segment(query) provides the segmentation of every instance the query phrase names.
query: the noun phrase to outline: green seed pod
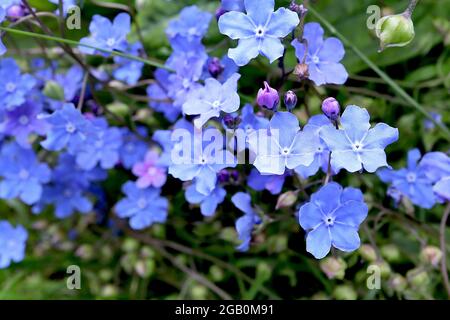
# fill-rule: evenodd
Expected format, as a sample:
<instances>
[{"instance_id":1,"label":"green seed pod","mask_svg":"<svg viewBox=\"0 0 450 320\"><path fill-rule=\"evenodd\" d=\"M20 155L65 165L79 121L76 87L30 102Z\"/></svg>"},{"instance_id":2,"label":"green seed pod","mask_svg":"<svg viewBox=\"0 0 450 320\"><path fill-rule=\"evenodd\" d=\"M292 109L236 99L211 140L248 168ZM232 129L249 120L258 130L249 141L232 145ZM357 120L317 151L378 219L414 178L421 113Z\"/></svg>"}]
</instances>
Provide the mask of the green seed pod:
<instances>
[{"instance_id":1,"label":"green seed pod","mask_svg":"<svg viewBox=\"0 0 450 320\"><path fill-rule=\"evenodd\" d=\"M402 47L408 45L414 38L415 34L413 22L408 14L398 14L396 15L391 15L381 18L378 22L376 26L376 34L380 41L380 51L382 51L386 48L393 47Z\"/></svg>"}]
</instances>

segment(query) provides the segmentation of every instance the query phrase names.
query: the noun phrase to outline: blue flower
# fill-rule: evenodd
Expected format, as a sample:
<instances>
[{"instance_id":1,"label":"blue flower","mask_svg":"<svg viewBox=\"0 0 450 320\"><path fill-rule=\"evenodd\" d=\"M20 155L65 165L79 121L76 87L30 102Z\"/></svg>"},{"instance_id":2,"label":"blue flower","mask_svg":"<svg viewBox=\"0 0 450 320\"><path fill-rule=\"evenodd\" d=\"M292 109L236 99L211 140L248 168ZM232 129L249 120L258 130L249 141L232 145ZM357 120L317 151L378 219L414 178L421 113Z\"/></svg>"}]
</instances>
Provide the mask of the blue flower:
<instances>
[{"instance_id":1,"label":"blue flower","mask_svg":"<svg viewBox=\"0 0 450 320\"><path fill-rule=\"evenodd\" d=\"M281 175L261 175L256 169L252 169L248 178L248 186L257 191L263 191L264 189L268 190L271 194L275 195L280 193L283 187L286 177L290 175L290 172L286 172L285 174Z\"/></svg>"},{"instance_id":2,"label":"blue flower","mask_svg":"<svg viewBox=\"0 0 450 320\"><path fill-rule=\"evenodd\" d=\"M4 121L0 126L0 131L10 136L15 137L17 143L24 148L30 148L31 146L28 140L30 134L35 133L39 135L43 135L47 132L48 126L44 120L37 117L42 109L42 104L38 102L27 100L24 104L11 111L5 113L5 117Z\"/></svg>"},{"instance_id":3,"label":"blue flower","mask_svg":"<svg viewBox=\"0 0 450 320\"><path fill-rule=\"evenodd\" d=\"M203 38L207 31L212 17L210 13L199 10L199 9L196 5L186 7L181 11L178 19L170 21L168 26L166 30L166 33L169 39L173 38L178 35L180 35L186 38L190 41L194 39L199 39Z\"/></svg>"},{"instance_id":4,"label":"blue flower","mask_svg":"<svg viewBox=\"0 0 450 320\"><path fill-rule=\"evenodd\" d=\"M261 54L267 57L271 63L282 56L284 52L284 47L280 40L289 34L299 23L299 19L297 14L285 8L281 8L274 12L274 0L245 0L244 2L247 15L241 12L235 11L228 12L222 15L219 20L219 29L221 33L226 35L233 39L239 39L239 43L237 47L228 51L228 56L235 61L238 66L246 65L252 59Z\"/></svg>"},{"instance_id":5,"label":"blue flower","mask_svg":"<svg viewBox=\"0 0 450 320\"><path fill-rule=\"evenodd\" d=\"M0 7L0 24L4 21L6 16L6 12L4 8ZM6 53L7 49L0 38L0 56Z\"/></svg>"},{"instance_id":6,"label":"blue flower","mask_svg":"<svg viewBox=\"0 0 450 320\"><path fill-rule=\"evenodd\" d=\"M148 146L146 142L142 139L141 139L134 133L125 128L121 128L123 139L123 144L122 144L119 152L120 160L123 166L127 169L131 169L134 164L144 159L145 155L148 150ZM139 131L142 131L142 137L147 135L145 128L138 128Z\"/></svg>"},{"instance_id":7,"label":"blue flower","mask_svg":"<svg viewBox=\"0 0 450 320\"><path fill-rule=\"evenodd\" d=\"M169 72L163 69L157 69L154 74L157 83L151 85L147 87L147 95L149 98L149 107L159 112L162 112L167 120L174 123L179 116L181 112L181 108L174 105L171 99L168 95L171 82L169 79L172 76Z\"/></svg>"},{"instance_id":8,"label":"blue flower","mask_svg":"<svg viewBox=\"0 0 450 320\"><path fill-rule=\"evenodd\" d=\"M0 110L12 110L25 102L26 96L36 84L36 80L29 74L22 74L19 67L13 58L4 58L0 60L0 102L1 100Z\"/></svg>"},{"instance_id":9,"label":"blue flower","mask_svg":"<svg viewBox=\"0 0 450 320\"><path fill-rule=\"evenodd\" d=\"M261 174L275 174L280 175L284 173L286 168L293 169L301 165L309 166L313 161L315 154L318 137L314 135L312 131L300 131L299 121L296 116L288 112L277 112L270 121L269 127L269 131L257 131L250 135L249 140L250 149L256 153L256 158L253 164Z\"/></svg>"},{"instance_id":10,"label":"blue flower","mask_svg":"<svg viewBox=\"0 0 450 320\"><path fill-rule=\"evenodd\" d=\"M10 7L14 5L20 5L22 1L23 0L2 0L0 4L0 8L4 9L5 11Z\"/></svg>"},{"instance_id":11,"label":"blue flower","mask_svg":"<svg viewBox=\"0 0 450 320\"><path fill-rule=\"evenodd\" d=\"M218 205L224 201L226 195L226 191L222 187L218 186L208 195L204 195L198 192L195 185L192 185L187 188L185 193L185 197L188 202L192 204L200 204L200 209L202 214L207 217L213 216L216 211Z\"/></svg>"},{"instance_id":12,"label":"blue flower","mask_svg":"<svg viewBox=\"0 0 450 320\"><path fill-rule=\"evenodd\" d=\"M77 163L82 169L89 170L94 168L98 164L104 169L110 169L116 165L119 161L119 151L122 145L122 133L119 128L113 127L107 127L107 123L101 119L97 118L97 122L95 125L95 133L91 134L80 146L76 153L76 159Z\"/></svg>"},{"instance_id":13,"label":"blue flower","mask_svg":"<svg viewBox=\"0 0 450 320\"><path fill-rule=\"evenodd\" d=\"M240 74L234 74L222 85L220 82L213 78L209 78L205 80L205 86L197 90L191 92L182 108L184 113L190 115L199 115L199 117L194 120L194 123L197 128L201 128L208 120L215 117L219 117L221 112L230 113L237 111L240 105L240 98L237 92L237 83L240 77Z\"/></svg>"},{"instance_id":14,"label":"blue flower","mask_svg":"<svg viewBox=\"0 0 450 320\"><path fill-rule=\"evenodd\" d=\"M107 178L107 172L99 167L96 167L90 170L86 170L80 167L76 162L76 157L67 153L60 153L58 161L58 165L54 168L52 177L52 181L60 183L64 182L76 185L79 189L83 190L87 190L93 182L101 181Z\"/></svg>"},{"instance_id":15,"label":"blue flower","mask_svg":"<svg viewBox=\"0 0 450 320\"><path fill-rule=\"evenodd\" d=\"M71 216L75 210L84 214L89 212L93 209L93 205L87 196L87 194L93 183L103 180L107 177L106 171L97 167L91 170L83 170L77 165L75 156L63 152L59 157L57 166L53 169L52 181L44 187L44 191L40 202L33 206L33 213L39 213L48 205L53 205L55 209L55 216L61 219Z\"/></svg>"},{"instance_id":16,"label":"blue flower","mask_svg":"<svg viewBox=\"0 0 450 320\"><path fill-rule=\"evenodd\" d=\"M239 11L243 12L245 10L244 1L245 0L221 0L221 6L223 10L228 11Z\"/></svg>"},{"instance_id":17,"label":"blue flower","mask_svg":"<svg viewBox=\"0 0 450 320\"><path fill-rule=\"evenodd\" d=\"M240 210L245 214L236 221L236 228L238 235L238 237L242 242L236 249L241 252L248 251L254 226L261 223L262 221L261 219L253 208L251 204L251 198L249 194L241 192L237 192L231 199L232 203Z\"/></svg>"},{"instance_id":18,"label":"blue flower","mask_svg":"<svg viewBox=\"0 0 450 320\"><path fill-rule=\"evenodd\" d=\"M311 200L302 206L299 211L299 222L301 226L307 233L306 242L307 246L306 250L318 259L325 257L329 252L332 246L342 251L349 252L356 250L360 245L360 239L358 233L359 225L366 219L368 212L368 208L364 201L362 192L358 189L348 187L343 190L339 184L332 182L323 187L311 196Z\"/></svg>"},{"instance_id":19,"label":"blue flower","mask_svg":"<svg viewBox=\"0 0 450 320\"><path fill-rule=\"evenodd\" d=\"M75 108L73 104L64 104L62 109L56 111L44 119L52 126L47 134L47 139L41 142L41 144L45 149L53 151L59 151L66 147L67 147L70 153L74 154L85 140L93 128L92 124L83 116L79 110Z\"/></svg>"},{"instance_id":20,"label":"blue flower","mask_svg":"<svg viewBox=\"0 0 450 320\"><path fill-rule=\"evenodd\" d=\"M89 27L90 37L81 38L80 43L96 47L110 51L125 51L127 47L127 41L126 39L127 35L130 31L131 25L130 16L126 13L120 13L115 17L113 22L102 16L98 15L94 15ZM89 47L79 46L80 51L86 54L94 54L99 53L105 56L110 55L104 52L97 52L97 50Z\"/></svg>"},{"instance_id":21,"label":"blue flower","mask_svg":"<svg viewBox=\"0 0 450 320\"><path fill-rule=\"evenodd\" d=\"M216 129L209 128L203 132L196 131L190 123L189 127L182 130L175 131L175 133L184 134L179 137L173 136L175 142L172 149L171 163L168 172L174 177L183 181L188 181L195 180L196 189L200 194L208 195L212 192L216 185L217 179L217 173L223 169L236 166L236 160L233 154L224 149L224 143L215 138L222 138L221 132ZM210 136L209 140L207 136Z\"/></svg>"},{"instance_id":22,"label":"blue flower","mask_svg":"<svg viewBox=\"0 0 450 320\"><path fill-rule=\"evenodd\" d=\"M0 183L0 198L6 199L10 199L18 197L25 203L30 205L36 203L41 197L43 188L43 184L49 182L51 176L51 172L48 166L39 162L34 152L30 149L23 149L13 142L2 147L0 158L0 176L4 178Z\"/></svg>"},{"instance_id":23,"label":"blue flower","mask_svg":"<svg viewBox=\"0 0 450 320\"><path fill-rule=\"evenodd\" d=\"M308 122L303 129L305 132L310 131L316 136L315 143L316 141L316 149L313 162L307 166L301 165L295 168L295 172L305 179L316 174L321 167L324 172L327 172L330 152L324 141L321 139L316 139L320 136L320 132L324 126L333 126L329 120L326 116L322 115L316 115L311 117ZM336 173L334 169L332 173Z\"/></svg>"},{"instance_id":24,"label":"blue flower","mask_svg":"<svg viewBox=\"0 0 450 320\"><path fill-rule=\"evenodd\" d=\"M296 55L299 61L303 62L306 57L305 63L308 65L309 79L313 81L317 85L321 85L329 83L336 84L344 84L348 78L348 74L345 68L340 62L343 58L345 54L344 46L339 39L332 37L323 40L324 31L319 23L307 23L304 27L304 37L307 41L307 51L305 57L305 45L296 39L292 41L292 45L295 49Z\"/></svg>"},{"instance_id":25,"label":"blue flower","mask_svg":"<svg viewBox=\"0 0 450 320\"><path fill-rule=\"evenodd\" d=\"M8 221L2 220L0 223L0 269L4 269L10 266L11 262L15 262L17 263L23 260L25 255L26 243L28 236L27 231L20 225L14 228Z\"/></svg>"},{"instance_id":26,"label":"blue flower","mask_svg":"<svg viewBox=\"0 0 450 320\"><path fill-rule=\"evenodd\" d=\"M424 120L424 126L426 130L430 131L434 129L436 125L435 124L434 122L427 118L427 119ZM441 123L442 125L442 115L436 112L430 112L431 117L438 123Z\"/></svg>"},{"instance_id":27,"label":"blue flower","mask_svg":"<svg viewBox=\"0 0 450 320\"><path fill-rule=\"evenodd\" d=\"M63 14L64 18L66 16L69 10L77 5L77 0L63 0L62 2ZM50 0L48 1L52 3L58 5L58 9L55 12L56 15L59 15L59 0Z\"/></svg>"},{"instance_id":28,"label":"blue flower","mask_svg":"<svg viewBox=\"0 0 450 320\"><path fill-rule=\"evenodd\" d=\"M64 91L64 95L65 101L70 102L76 98L77 94L81 89L84 74L84 70L78 65L74 65L64 74L58 74L54 77L56 81Z\"/></svg>"},{"instance_id":29,"label":"blue flower","mask_svg":"<svg viewBox=\"0 0 450 320\"><path fill-rule=\"evenodd\" d=\"M166 221L168 212L168 200L160 196L160 190L155 188L139 189L133 182L129 181L123 185L122 190L126 194L126 198L122 199L116 205L116 213L121 218L130 218L129 222L132 229L141 230L146 228L156 223L163 223Z\"/></svg>"},{"instance_id":30,"label":"blue flower","mask_svg":"<svg viewBox=\"0 0 450 320\"><path fill-rule=\"evenodd\" d=\"M133 85L137 83L142 74L142 68L144 67L144 63L139 61L132 60L124 57L116 56L113 61L119 66L113 71L114 78L118 80L123 81L129 85ZM128 53L134 56L140 56L140 53L143 49L142 45L139 41L129 46L127 53Z\"/></svg>"},{"instance_id":31,"label":"blue flower","mask_svg":"<svg viewBox=\"0 0 450 320\"><path fill-rule=\"evenodd\" d=\"M398 140L398 129L390 127L388 124L381 123L372 128L370 124L370 116L367 110L350 104L345 110L342 116L341 121L342 129L340 130L329 126L325 127L320 131L320 136L331 151L331 164L336 172L343 168L350 172L355 172L364 169L369 172L374 173L379 167L388 166L384 149L388 145Z\"/></svg>"},{"instance_id":32,"label":"blue flower","mask_svg":"<svg viewBox=\"0 0 450 320\"><path fill-rule=\"evenodd\" d=\"M424 171L428 178L434 183L433 190L438 197L438 200L442 202L446 201L450 201L450 189L449 185L450 173L450 157L446 154L442 152L431 152L424 155L419 165Z\"/></svg>"},{"instance_id":33,"label":"blue flower","mask_svg":"<svg viewBox=\"0 0 450 320\"><path fill-rule=\"evenodd\" d=\"M33 213L40 213L45 205L53 205L55 216L60 219L66 218L72 215L76 211L77 211L83 214L89 213L93 209L93 205L89 198L84 194L85 190L81 189L77 183L73 183L69 181L56 181L44 189L41 203L39 203L33 207Z\"/></svg>"},{"instance_id":34,"label":"blue flower","mask_svg":"<svg viewBox=\"0 0 450 320\"><path fill-rule=\"evenodd\" d=\"M239 139L237 145L237 151L241 152L250 147L248 144L248 139L251 134L258 130L265 129L269 128L269 120L263 117L264 116L259 116L254 113L254 109L252 105L246 104L241 111L241 122L238 126L238 128L244 131L245 135L245 144L241 143ZM256 150L251 150L251 158L254 159L255 152Z\"/></svg>"},{"instance_id":35,"label":"blue flower","mask_svg":"<svg viewBox=\"0 0 450 320\"><path fill-rule=\"evenodd\" d=\"M433 192L432 187L433 181L428 177L426 168L417 164L421 157L420 151L417 149L413 149L408 152L407 168L403 168L397 171L390 169L383 169L378 171L377 174L383 182L388 183L402 194L410 199L412 203L426 209L433 207L436 202L436 198Z\"/></svg>"}]
</instances>

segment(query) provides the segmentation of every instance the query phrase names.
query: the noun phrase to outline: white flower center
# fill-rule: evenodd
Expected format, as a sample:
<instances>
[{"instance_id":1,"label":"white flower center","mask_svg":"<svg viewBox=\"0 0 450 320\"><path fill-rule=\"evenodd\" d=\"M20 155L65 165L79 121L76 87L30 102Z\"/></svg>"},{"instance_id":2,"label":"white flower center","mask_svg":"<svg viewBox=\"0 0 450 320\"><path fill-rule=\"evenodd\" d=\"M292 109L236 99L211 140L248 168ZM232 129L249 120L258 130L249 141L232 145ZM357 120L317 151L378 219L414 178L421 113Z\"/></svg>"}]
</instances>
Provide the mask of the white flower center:
<instances>
[{"instance_id":1,"label":"white flower center","mask_svg":"<svg viewBox=\"0 0 450 320\"><path fill-rule=\"evenodd\" d=\"M406 176L406 180L410 183L414 183L416 181L417 177L417 175L413 172L409 172Z\"/></svg>"},{"instance_id":2,"label":"white flower center","mask_svg":"<svg viewBox=\"0 0 450 320\"><path fill-rule=\"evenodd\" d=\"M196 35L197 31L198 30L194 27L192 27L188 29L188 34L191 35Z\"/></svg>"},{"instance_id":3,"label":"white flower center","mask_svg":"<svg viewBox=\"0 0 450 320\"><path fill-rule=\"evenodd\" d=\"M353 151L357 152L361 152L363 148L363 145L359 142L355 142L352 146Z\"/></svg>"},{"instance_id":4,"label":"white flower center","mask_svg":"<svg viewBox=\"0 0 450 320\"><path fill-rule=\"evenodd\" d=\"M21 125L27 125L29 122L29 118L25 115L21 115L23 116L20 116L18 120Z\"/></svg>"},{"instance_id":5,"label":"white flower center","mask_svg":"<svg viewBox=\"0 0 450 320\"><path fill-rule=\"evenodd\" d=\"M218 109L220 106L220 101L217 100L213 102L212 105L213 109Z\"/></svg>"},{"instance_id":6,"label":"white flower center","mask_svg":"<svg viewBox=\"0 0 450 320\"><path fill-rule=\"evenodd\" d=\"M76 129L76 127L70 122L66 124L66 131L69 133L74 133Z\"/></svg>"},{"instance_id":7,"label":"white flower center","mask_svg":"<svg viewBox=\"0 0 450 320\"><path fill-rule=\"evenodd\" d=\"M319 57L315 55L311 58L313 60L311 61L315 64L318 64L320 61Z\"/></svg>"},{"instance_id":8,"label":"white flower center","mask_svg":"<svg viewBox=\"0 0 450 320\"><path fill-rule=\"evenodd\" d=\"M8 82L6 85L6 91L11 93L11 92L15 91L16 87L16 86L17 85L12 82Z\"/></svg>"},{"instance_id":9,"label":"white flower center","mask_svg":"<svg viewBox=\"0 0 450 320\"><path fill-rule=\"evenodd\" d=\"M147 201L146 199L142 197L142 198L139 199L137 203L137 205L140 209L144 209L147 205Z\"/></svg>"},{"instance_id":10,"label":"white flower center","mask_svg":"<svg viewBox=\"0 0 450 320\"><path fill-rule=\"evenodd\" d=\"M325 218L323 219L326 225L328 226L332 226L334 224L335 218L331 216L325 216L327 217L323 217Z\"/></svg>"},{"instance_id":11,"label":"white flower center","mask_svg":"<svg viewBox=\"0 0 450 320\"><path fill-rule=\"evenodd\" d=\"M281 150L281 154L284 156L288 156L290 153L290 152L289 148L284 148Z\"/></svg>"},{"instance_id":12,"label":"white flower center","mask_svg":"<svg viewBox=\"0 0 450 320\"><path fill-rule=\"evenodd\" d=\"M23 169L21 169L19 173L19 178L23 180L24 180L28 179L29 175L29 172L27 170Z\"/></svg>"},{"instance_id":13,"label":"white flower center","mask_svg":"<svg viewBox=\"0 0 450 320\"><path fill-rule=\"evenodd\" d=\"M126 145L126 148L127 152L133 152L134 151L134 147L133 144L130 144Z\"/></svg>"},{"instance_id":14,"label":"white flower center","mask_svg":"<svg viewBox=\"0 0 450 320\"><path fill-rule=\"evenodd\" d=\"M117 41L113 38L108 38L106 42L106 44L110 47L114 46L116 42Z\"/></svg>"},{"instance_id":15,"label":"white flower center","mask_svg":"<svg viewBox=\"0 0 450 320\"><path fill-rule=\"evenodd\" d=\"M73 193L72 190L68 189L66 189L63 193L63 195L67 198L68 198L72 197Z\"/></svg>"},{"instance_id":16,"label":"white flower center","mask_svg":"<svg viewBox=\"0 0 450 320\"><path fill-rule=\"evenodd\" d=\"M255 29L255 34L257 38L263 38L265 35L265 31L266 31L264 27L262 26L260 26Z\"/></svg>"},{"instance_id":17,"label":"white flower center","mask_svg":"<svg viewBox=\"0 0 450 320\"><path fill-rule=\"evenodd\" d=\"M156 174L157 173L157 169L154 167L150 167L149 169L148 167L147 174L152 176Z\"/></svg>"},{"instance_id":18,"label":"white flower center","mask_svg":"<svg viewBox=\"0 0 450 320\"><path fill-rule=\"evenodd\" d=\"M187 89L188 87L189 89L190 83L191 82L187 79L183 79L182 84L183 88Z\"/></svg>"}]
</instances>

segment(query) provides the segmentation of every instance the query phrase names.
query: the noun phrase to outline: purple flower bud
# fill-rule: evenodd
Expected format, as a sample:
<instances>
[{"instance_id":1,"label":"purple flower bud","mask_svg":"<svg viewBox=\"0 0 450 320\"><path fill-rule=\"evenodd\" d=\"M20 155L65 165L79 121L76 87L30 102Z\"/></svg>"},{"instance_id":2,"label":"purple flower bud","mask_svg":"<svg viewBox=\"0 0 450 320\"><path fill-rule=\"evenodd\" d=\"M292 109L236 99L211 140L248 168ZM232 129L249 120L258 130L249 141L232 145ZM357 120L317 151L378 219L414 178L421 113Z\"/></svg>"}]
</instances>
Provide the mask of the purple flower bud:
<instances>
[{"instance_id":1,"label":"purple flower bud","mask_svg":"<svg viewBox=\"0 0 450 320\"><path fill-rule=\"evenodd\" d=\"M300 5L296 4L295 0L293 0L290 5L289 8L291 11L297 12L300 16L305 16L308 11L304 5L302 4Z\"/></svg>"},{"instance_id":2,"label":"purple flower bud","mask_svg":"<svg viewBox=\"0 0 450 320\"><path fill-rule=\"evenodd\" d=\"M14 21L24 16L25 15L25 11L23 7L20 5L13 5L7 9L7 16L10 20Z\"/></svg>"},{"instance_id":3,"label":"purple flower bud","mask_svg":"<svg viewBox=\"0 0 450 320\"><path fill-rule=\"evenodd\" d=\"M218 172L217 176L219 183L227 183L230 179L230 174L226 169L222 169L222 170Z\"/></svg>"},{"instance_id":4,"label":"purple flower bud","mask_svg":"<svg viewBox=\"0 0 450 320\"><path fill-rule=\"evenodd\" d=\"M214 57L209 61L208 66L208 70L212 77L216 78L224 71L224 67L221 62L219 58L215 57Z\"/></svg>"},{"instance_id":5,"label":"purple flower bud","mask_svg":"<svg viewBox=\"0 0 450 320\"><path fill-rule=\"evenodd\" d=\"M221 16L227 12L227 10L226 10L221 7L220 7L216 10L215 14L217 21L218 21Z\"/></svg>"},{"instance_id":6,"label":"purple flower bud","mask_svg":"<svg viewBox=\"0 0 450 320\"><path fill-rule=\"evenodd\" d=\"M285 93L284 100L285 105L288 110L288 111L292 111L295 107L297 104L297 100L298 102L297 95L292 91L290 90Z\"/></svg>"},{"instance_id":7,"label":"purple flower bud","mask_svg":"<svg viewBox=\"0 0 450 320\"><path fill-rule=\"evenodd\" d=\"M270 110L275 111L279 103L279 95L277 91L269 86L269 85L265 80L264 84L265 88L261 88L258 92L257 98L257 102L259 106L264 107Z\"/></svg>"},{"instance_id":8,"label":"purple flower bud","mask_svg":"<svg viewBox=\"0 0 450 320\"><path fill-rule=\"evenodd\" d=\"M236 182L237 180L238 182L239 176L239 172L236 170L232 170L230 174L230 176L231 180Z\"/></svg>"},{"instance_id":9,"label":"purple flower bud","mask_svg":"<svg viewBox=\"0 0 450 320\"><path fill-rule=\"evenodd\" d=\"M325 99L322 104L322 110L323 112L330 120L335 121L339 118L340 112L340 107L339 102L334 98L330 97L326 99Z\"/></svg>"},{"instance_id":10,"label":"purple flower bud","mask_svg":"<svg viewBox=\"0 0 450 320\"><path fill-rule=\"evenodd\" d=\"M237 127L240 123L241 122L241 118L238 116L234 116L231 114L226 114L225 116L224 114L223 121L224 125L229 129L236 129Z\"/></svg>"}]
</instances>

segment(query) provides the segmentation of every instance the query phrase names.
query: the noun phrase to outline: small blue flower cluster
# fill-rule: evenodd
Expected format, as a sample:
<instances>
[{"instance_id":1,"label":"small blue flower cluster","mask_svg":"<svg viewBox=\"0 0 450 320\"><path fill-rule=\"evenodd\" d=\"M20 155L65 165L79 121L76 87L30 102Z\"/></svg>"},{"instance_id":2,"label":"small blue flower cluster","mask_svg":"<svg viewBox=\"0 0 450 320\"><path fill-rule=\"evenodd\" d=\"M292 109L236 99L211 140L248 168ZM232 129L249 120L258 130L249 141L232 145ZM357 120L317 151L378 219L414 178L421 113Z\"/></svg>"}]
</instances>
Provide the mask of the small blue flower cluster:
<instances>
[{"instance_id":1,"label":"small blue flower cluster","mask_svg":"<svg viewBox=\"0 0 450 320\"><path fill-rule=\"evenodd\" d=\"M324 38L324 30L317 22L304 25L302 37L295 37L295 31L305 11L297 12L287 8L275 9L275 0L223 0L217 15L219 31L239 43L223 57L210 56L202 42L208 31L213 15L194 6L184 8L178 18L169 23L166 32L172 51L163 68L154 71L154 79L146 90L150 109L163 114L171 128L148 132L149 128L136 126L132 118L119 125L117 121L107 121L108 109L97 102L95 92L113 81L133 86L141 80L144 63L117 56L110 59L114 64L110 69L73 66L64 73L56 73L58 64L47 65L42 58L31 61L32 74L23 73L14 58L2 58L0 65L0 199L21 199L37 214L51 205L57 218L66 218L77 212L86 214L94 210L97 189L108 176L108 170L124 170L130 177L122 186L123 198L115 203L114 210L118 218L128 218L131 229L140 230L167 220L170 207L164 187L170 176L184 182L185 199L190 204L199 206L202 215L212 217L230 192L238 186L246 190L232 194L231 201L244 215L237 219L235 225L240 243L236 249L243 252L249 249L255 227L269 220L257 205L252 205L251 192L267 190L274 195L281 193L288 178L308 179L322 170L326 175L325 184L300 205L297 216L299 223L306 233L306 250L319 259L327 255L332 247L349 253L360 246L358 228L369 212L361 190L329 182L339 171L376 173L401 197L407 197L416 205L429 209L437 202L450 201L450 161L447 155L437 152L427 153L418 164L420 153L416 150L409 152L407 169L392 171L387 162L385 148L398 140L398 130L384 123L371 126L369 111L356 105L347 106L341 116L339 103L333 98L326 99L322 104L323 115L314 115L302 126L293 111L298 101L294 90L289 90L283 99L288 112L278 111L279 93L266 82L255 100L261 108L257 112L252 104L241 105L239 68L248 64L260 54L271 62L284 57L286 50L282 40L288 38L298 61L297 74L316 85L345 83L349 75L340 62L345 54L344 45L336 38ZM110 58L114 50L140 57L145 50L140 42L129 43L127 37L132 27L129 14L120 13L112 21L99 15L93 17L89 27L90 35L82 39L79 49L82 53ZM13 228L7 221L0 221L0 269L23 259L27 232L20 226ZM247 153L253 166L248 175L238 168L238 156ZM216 144L212 154L209 143L225 131L233 131L232 137ZM175 161L173 154L186 148L186 142L190 146L182 161ZM7 10L14 1L0 7L0 23L5 19ZM244 143L237 143L236 153L230 151L237 141L237 131L244 133ZM198 141L196 137L207 131L211 138ZM64 11L73 5L75 1L64 1ZM185 134L182 139L173 139L178 132ZM7 50L0 42L0 55Z\"/></svg>"}]
</instances>

